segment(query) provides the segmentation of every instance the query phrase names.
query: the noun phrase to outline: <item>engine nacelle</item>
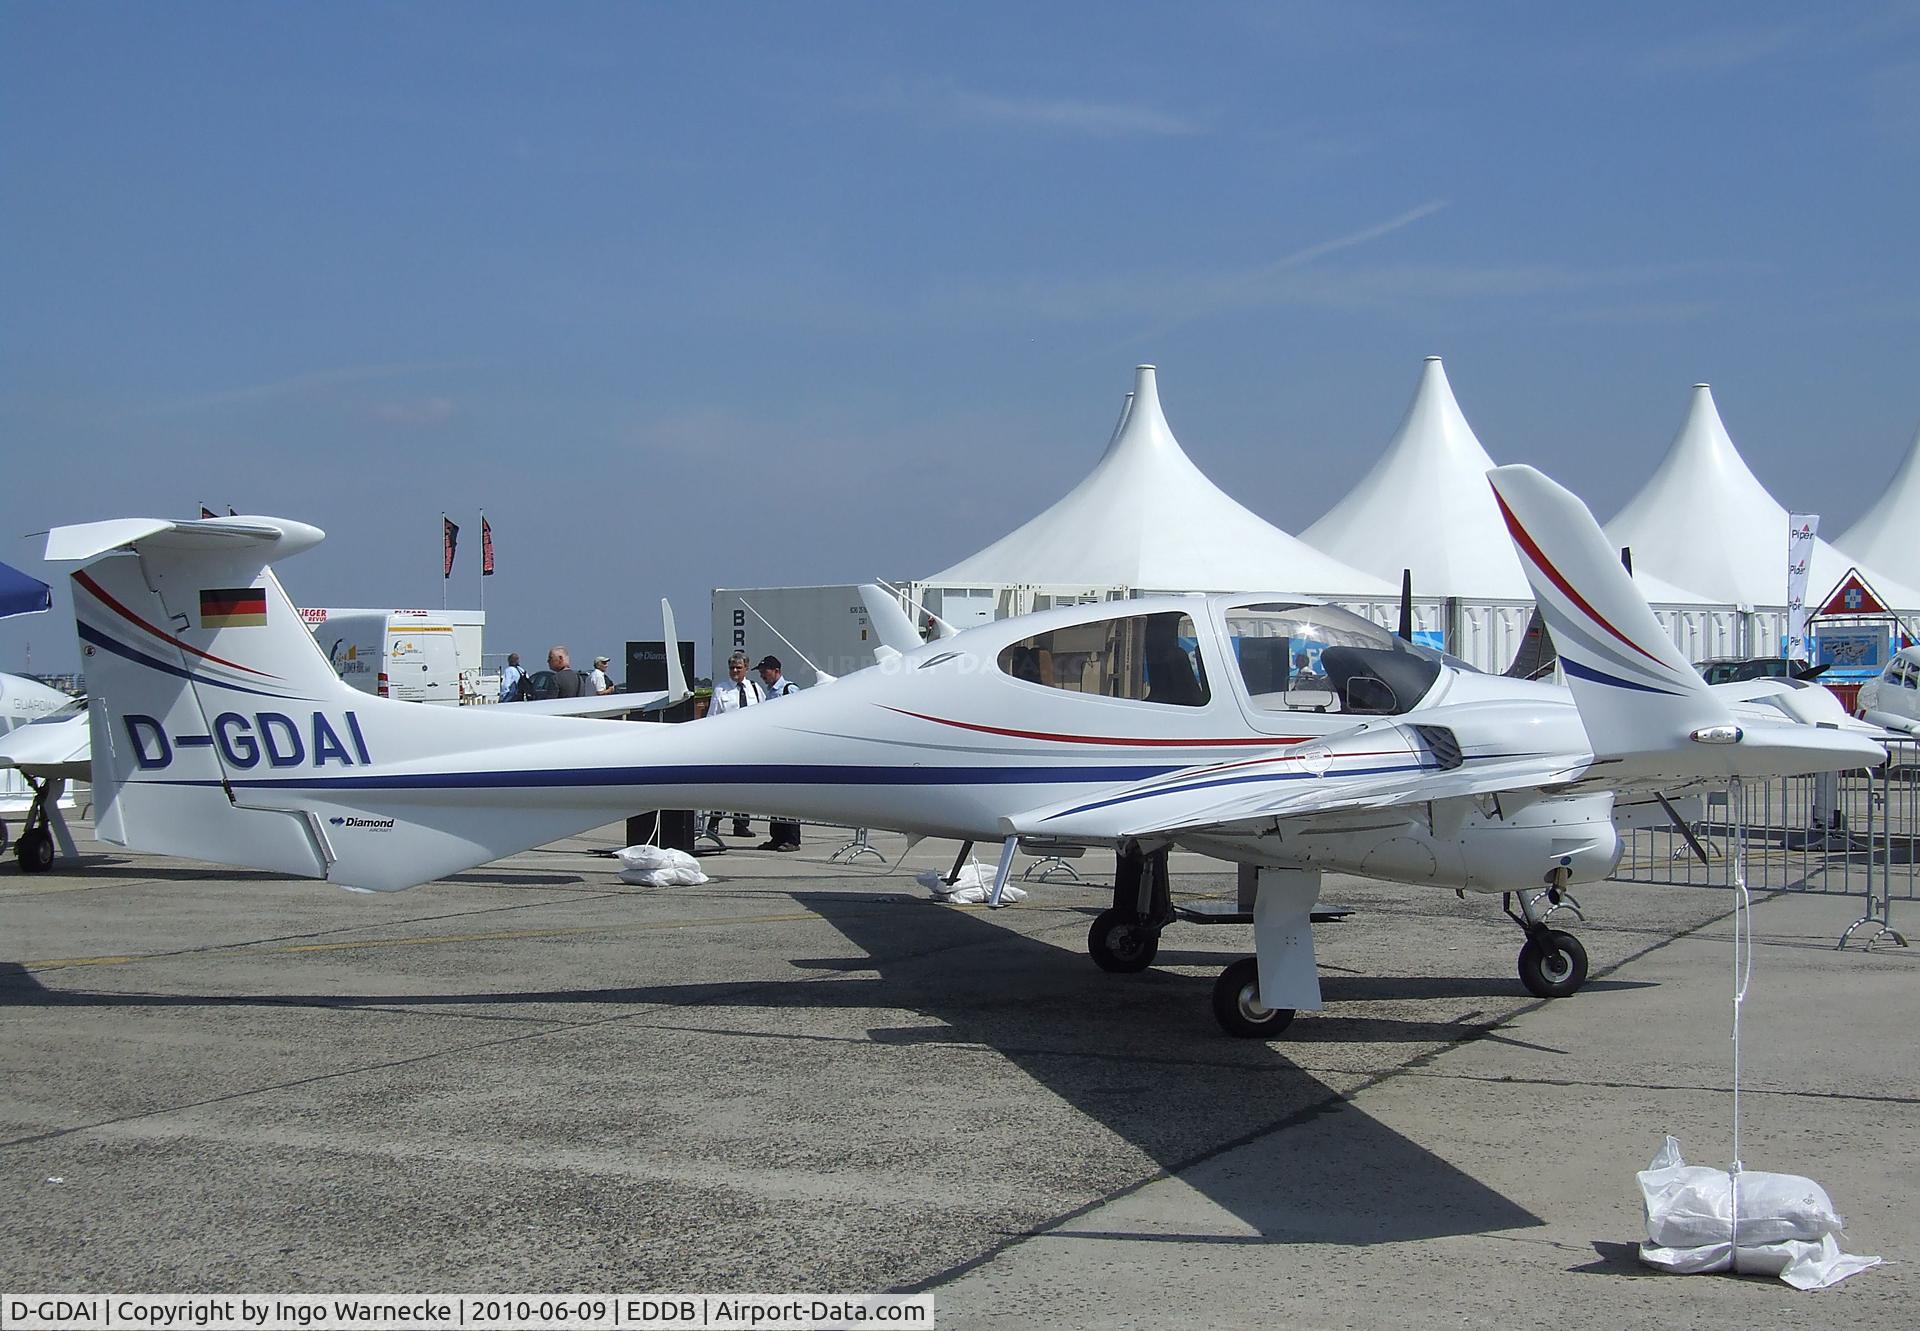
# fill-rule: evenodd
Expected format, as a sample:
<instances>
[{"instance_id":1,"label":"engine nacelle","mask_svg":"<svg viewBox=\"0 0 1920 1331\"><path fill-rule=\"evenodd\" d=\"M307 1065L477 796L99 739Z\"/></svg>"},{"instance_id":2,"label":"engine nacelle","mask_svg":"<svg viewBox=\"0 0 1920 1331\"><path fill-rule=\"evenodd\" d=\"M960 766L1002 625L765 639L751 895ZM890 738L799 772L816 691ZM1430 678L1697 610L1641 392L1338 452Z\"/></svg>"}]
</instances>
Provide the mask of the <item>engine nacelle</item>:
<instances>
[{"instance_id":1,"label":"engine nacelle","mask_svg":"<svg viewBox=\"0 0 1920 1331\"><path fill-rule=\"evenodd\" d=\"M1489 798L1443 800L1397 812L1397 816L1356 817L1353 825L1271 830L1250 840L1181 838L1193 849L1241 861L1342 872L1391 881L1491 892L1544 887L1556 868L1568 869L1568 883L1596 882L1612 874L1624 847L1613 821L1611 792L1543 798L1506 808Z\"/></svg>"}]
</instances>

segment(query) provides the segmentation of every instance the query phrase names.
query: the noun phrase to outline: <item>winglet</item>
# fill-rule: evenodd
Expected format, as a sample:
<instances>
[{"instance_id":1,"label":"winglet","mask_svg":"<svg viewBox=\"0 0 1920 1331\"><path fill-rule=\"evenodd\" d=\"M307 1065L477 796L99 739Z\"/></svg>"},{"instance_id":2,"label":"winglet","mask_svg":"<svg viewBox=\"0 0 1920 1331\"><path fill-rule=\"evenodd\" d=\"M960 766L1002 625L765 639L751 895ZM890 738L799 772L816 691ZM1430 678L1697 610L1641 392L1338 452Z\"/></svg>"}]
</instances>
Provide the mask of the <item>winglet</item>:
<instances>
[{"instance_id":1,"label":"winglet","mask_svg":"<svg viewBox=\"0 0 1920 1331\"><path fill-rule=\"evenodd\" d=\"M1680 653L1617 558L1589 509L1574 495L1528 465L1508 465L1487 473L1500 509L1553 640L1595 755L1603 758L1680 751L1695 745L1737 744L1741 733L1728 706L1716 697Z\"/></svg>"},{"instance_id":2,"label":"winglet","mask_svg":"<svg viewBox=\"0 0 1920 1331\"><path fill-rule=\"evenodd\" d=\"M668 599L663 597L660 601L663 623L667 662L668 691L664 705L671 706L683 701L692 695L682 664L674 615Z\"/></svg>"}]
</instances>

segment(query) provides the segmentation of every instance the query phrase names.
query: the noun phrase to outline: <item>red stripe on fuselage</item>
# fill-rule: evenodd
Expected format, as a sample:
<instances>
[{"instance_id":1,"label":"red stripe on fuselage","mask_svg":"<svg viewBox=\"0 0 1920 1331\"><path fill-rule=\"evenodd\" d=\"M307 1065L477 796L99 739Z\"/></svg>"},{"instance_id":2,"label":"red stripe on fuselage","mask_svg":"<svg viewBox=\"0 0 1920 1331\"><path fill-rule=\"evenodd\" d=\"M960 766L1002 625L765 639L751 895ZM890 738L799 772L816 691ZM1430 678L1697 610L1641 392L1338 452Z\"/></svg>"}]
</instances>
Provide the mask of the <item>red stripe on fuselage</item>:
<instances>
[{"instance_id":1,"label":"red stripe on fuselage","mask_svg":"<svg viewBox=\"0 0 1920 1331\"><path fill-rule=\"evenodd\" d=\"M1023 730L956 721L893 707L886 707L895 713L963 730L1010 737L1063 743L1139 747L1211 747L1256 745L1269 746L1298 743L1315 737L1309 736L1290 737L1274 736L1198 739L1106 737Z\"/></svg>"},{"instance_id":2,"label":"red stripe on fuselage","mask_svg":"<svg viewBox=\"0 0 1920 1331\"><path fill-rule=\"evenodd\" d=\"M1665 669L1665 664L1616 628L1596 611L1570 584L1551 563L1519 522L1495 487L1495 497L1509 531L1531 560L1553 583L1564 594L1595 623L1630 649Z\"/></svg>"},{"instance_id":3,"label":"red stripe on fuselage","mask_svg":"<svg viewBox=\"0 0 1920 1331\"><path fill-rule=\"evenodd\" d=\"M277 679L278 677L202 651L155 627L121 604L82 570L73 574L73 580L82 586L107 607L148 633L203 659L251 674L264 679Z\"/></svg>"}]
</instances>

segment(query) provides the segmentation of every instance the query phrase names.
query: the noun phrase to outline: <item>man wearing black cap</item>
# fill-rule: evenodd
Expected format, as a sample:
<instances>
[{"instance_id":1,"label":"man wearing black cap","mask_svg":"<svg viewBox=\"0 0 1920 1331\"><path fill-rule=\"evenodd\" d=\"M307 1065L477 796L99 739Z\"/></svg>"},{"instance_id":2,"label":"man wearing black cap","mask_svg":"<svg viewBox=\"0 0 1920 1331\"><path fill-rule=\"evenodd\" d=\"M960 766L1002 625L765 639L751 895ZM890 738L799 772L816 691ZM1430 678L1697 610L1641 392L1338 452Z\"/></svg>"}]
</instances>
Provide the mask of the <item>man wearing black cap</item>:
<instances>
[{"instance_id":1,"label":"man wearing black cap","mask_svg":"<svg viewBox=\"0 0 1920 1331\"><path fill-rule=\"evenodd\" d=\"M771 701L799 691L797 686L782 677L782 664L778 658L769 653L755 667L762 681L765 700ZM788 852L800 849L800 826L798 822L769 821L769 840L761 845L760 849Z\"/></svg>"}]
</instances>

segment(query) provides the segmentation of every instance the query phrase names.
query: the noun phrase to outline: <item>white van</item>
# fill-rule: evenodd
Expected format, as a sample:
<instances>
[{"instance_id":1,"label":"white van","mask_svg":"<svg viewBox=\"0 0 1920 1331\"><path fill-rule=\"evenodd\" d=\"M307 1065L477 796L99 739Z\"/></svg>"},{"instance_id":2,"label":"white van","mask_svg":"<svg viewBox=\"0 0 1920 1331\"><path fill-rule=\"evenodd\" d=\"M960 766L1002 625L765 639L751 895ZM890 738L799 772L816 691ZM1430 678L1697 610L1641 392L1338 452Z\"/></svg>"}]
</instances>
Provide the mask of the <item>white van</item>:
<instances>
[{"instance_id":1,"label":"white van","mask_svg":"<svg viewBox=\"0 0 1920 1331\"><path fill-rule=\"evenodd\" d=\"M381 697L456 706L461 702L459 667L454 625L445 613L420 610L302 610L302 615L342 679L354 687Z\"/></svg>"}]
</instances>

